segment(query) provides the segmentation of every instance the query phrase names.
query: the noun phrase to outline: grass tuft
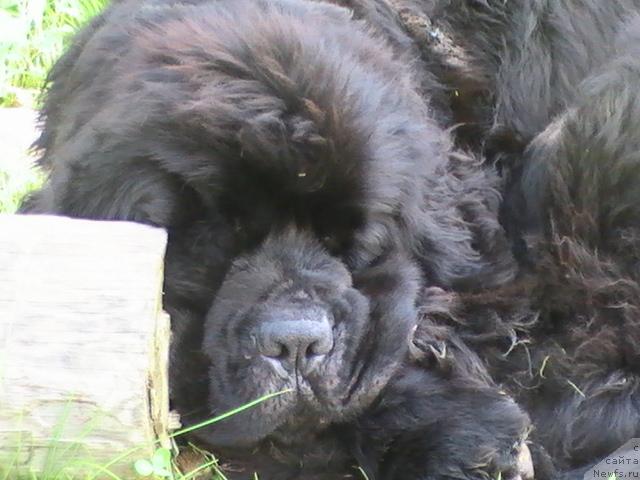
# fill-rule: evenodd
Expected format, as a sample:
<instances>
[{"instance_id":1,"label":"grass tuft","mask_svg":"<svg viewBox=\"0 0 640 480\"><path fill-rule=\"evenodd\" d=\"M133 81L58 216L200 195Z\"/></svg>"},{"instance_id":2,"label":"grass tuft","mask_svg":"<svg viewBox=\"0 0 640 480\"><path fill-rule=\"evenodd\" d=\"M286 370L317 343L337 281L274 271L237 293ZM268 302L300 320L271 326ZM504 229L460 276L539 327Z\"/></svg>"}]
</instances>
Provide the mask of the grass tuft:
<instances>
[{"instance_id":1,"label":"grass tuft","mask_svg":"<svg viewBox=\"0 0 640 480\"><path fill-rule=\"evenodd\" d=\"M0 106L31 105L45 83L47 73L56 59L60 56L72 35L88 21L105 7L108 0L0 0Z\"/></svg>"},{"instance_id":2,"label":"grass tuft","mask_svg":"<svg viewBox=\"0 0 640 480\"><path fill-rule=\"evenodd\" d=\"M157 446L151 458L135 458L135 454L146 446L141 445L116 456L110 461L102 465L83 458L70 458L65 466L60 464L61 458L59 444L64 432L64 426L71 413L71 408L66 408L53 429L43 472L37 474L31 471L27 475L18 472L13 461L6 466L0 465L0 479L7 480L92 480L98 479L127 480L115 474L111 469L115 465L129 464L136 478L145 478L151 480L194 480L206 473L211 480L228 480L220 469L217 458L212 454L199 449L191 444L189 448L201 458L200 463L186 471L181 468L175 451L159 446L159 441L155 441ZM282 391L265 395L230 411L193 426L176 431L170 437L175 438L217 423L283 394L291 393L291 388ZM78 471L78 466L89 472L79 476L68 472ZM79 451L66 450L67 454L78 455ZM24 445L17 445L18 454ZM254 473L254 480L258 480L258 475Z\"/></svg>"},{"instance_id":3,"label":"grass tuft","mask_svg":"<svg viewBox=\"0 0 640 480\"><path fill-rule=\"evenodd\" d=\"M0 160L0 213L15 213L23 198L30 192L40 187L44 180L44 174L27 161L16 160L8 162L6 166Z\"/></svg>"}]
</instances>

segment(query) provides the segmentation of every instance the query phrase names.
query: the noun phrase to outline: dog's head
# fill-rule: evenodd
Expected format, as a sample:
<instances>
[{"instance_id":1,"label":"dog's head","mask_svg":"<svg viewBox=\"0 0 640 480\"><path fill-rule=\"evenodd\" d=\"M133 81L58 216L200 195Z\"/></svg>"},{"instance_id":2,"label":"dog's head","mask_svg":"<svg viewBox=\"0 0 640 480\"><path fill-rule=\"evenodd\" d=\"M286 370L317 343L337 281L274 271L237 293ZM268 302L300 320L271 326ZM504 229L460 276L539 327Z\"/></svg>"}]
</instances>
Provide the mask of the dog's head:
<instances>
[{"instance_id":1,"label":"dog's head","mask_svg":"<svg viewBox=\"0 0 640 480\"><path fill-rule=\"evenodd\" d=\"M250 445L269 435L349 419L365 409L382 390L405 357L416 319L415 302L425 274L435 282L466 274L479 260L452 196L459 179L447 172L448 137L429 120L429 111L416 92L409 61L395 59L382 40L371 36L363 25L350 19L349 11L319 2L232 0L173 5L158 2L152 6L122 1L97 20L56 67L45 113L47 120L40 144L45 150L44 163L54 166L49 186L39 195L62 213L94 218L125 219L158 225L169 230L164 306L172 314L176 341L172 355L174 396L186 417L194 403L206 403L205 415L213 416L273 392L285 393L200 433L215 445ZM206 379L189 369L207 364ZM209 389L205 400L188 392L205 390Z\"/></svg>"},{"instance_id":2,"label":"dog's head","mask_svg":"<svg viewBox=\"0 0 640 480\"><path fill-rule=\"evenodd\" d=\"M411 219L424 200L424 179L446 160L444 135L429 122L425 106L415 93L408 68L395 62L386 48L355 24L341 8L304 2L267 2L261 12L245 11L239 3L224 2L224 9L214 15L198 8L172 18L137 37L134 42L163 59L156 75L175 75L158 97L180 99L166 103L154 147L161 164L185 184L180 202L188 197L191 221L170 231L167 283L167 304L180 295L186 299L195 296L190 286L182 293L179 280L188 269L202 272L204 328L201 349L208 363L208 416L216 415L270 393L288 392L198 433L215 446L250 445L271 434L292 439L291 432L353 418L373 401L404 359L416 318L415 304L422 277L412 257ZM290 4L307 8L301 17Z\"/></svg>"}]
</instances>

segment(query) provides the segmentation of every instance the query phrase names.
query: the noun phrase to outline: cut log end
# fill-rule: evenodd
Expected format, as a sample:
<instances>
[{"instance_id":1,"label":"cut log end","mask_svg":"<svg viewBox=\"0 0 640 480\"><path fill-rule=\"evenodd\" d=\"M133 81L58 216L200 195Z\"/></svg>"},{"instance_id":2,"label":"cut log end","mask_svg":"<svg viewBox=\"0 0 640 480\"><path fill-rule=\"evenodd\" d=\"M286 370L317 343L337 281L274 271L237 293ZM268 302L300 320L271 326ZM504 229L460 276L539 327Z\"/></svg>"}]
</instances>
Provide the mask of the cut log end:
<instances>
[{"instance_id":1,"label":"cut log end","mask_svg":"<svg viewBox=\"0 0 640 480\"><path fill-rule=\"evenodd\" d=\"M101 222L45 216L6 216L0 216L0 465L16 474L29 471L50 473L63 471L70 475L106 466L114 473L131 479L133 460L149 456L158 445L168 446L170 422L168 392L168 351L170 335L169 318L161 309L164 254L167 234L162 230L125 222ZM112 461L128 450L132 454L119 463Z\"/></svg>"}]
</instances>

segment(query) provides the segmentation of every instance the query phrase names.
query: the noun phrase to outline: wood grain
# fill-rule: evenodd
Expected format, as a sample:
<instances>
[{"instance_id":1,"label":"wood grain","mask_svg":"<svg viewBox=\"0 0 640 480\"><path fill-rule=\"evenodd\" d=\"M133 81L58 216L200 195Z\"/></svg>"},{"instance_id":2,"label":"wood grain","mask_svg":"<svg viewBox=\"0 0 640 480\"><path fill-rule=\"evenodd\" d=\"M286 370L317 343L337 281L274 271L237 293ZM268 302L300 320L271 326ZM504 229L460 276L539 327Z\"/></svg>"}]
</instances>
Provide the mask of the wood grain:
<instances>
[{"instance_id":1,"label":"wood grain","mask_svg":"<svg viewBox=\"0 0 640 480\"><path fill-rule=\"evenodd\" d=\"M22 216L2 215L0 219L0 466L13 465L13 471L57 472L62 467L69 473L92 470L91 466L79 463L88 461L103 466L125 451L137 447L142 448L110 470L131 479L133 460L150 455L157 437L167 443L168 403L167 369L168 365L169 319L161 310L163 266L166 238L165 231L133 223L91 221L48 216Z\"/></svg>"}]
</instances>

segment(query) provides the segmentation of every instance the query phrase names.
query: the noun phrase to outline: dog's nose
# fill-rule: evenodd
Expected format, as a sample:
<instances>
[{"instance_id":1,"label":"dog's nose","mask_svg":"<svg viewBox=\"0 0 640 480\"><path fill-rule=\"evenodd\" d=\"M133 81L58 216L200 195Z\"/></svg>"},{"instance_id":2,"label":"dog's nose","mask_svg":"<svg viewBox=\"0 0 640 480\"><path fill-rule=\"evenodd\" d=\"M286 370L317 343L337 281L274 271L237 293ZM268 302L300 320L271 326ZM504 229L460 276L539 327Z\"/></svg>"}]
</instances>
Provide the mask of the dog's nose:
<instances>
[{"instance_id":1,"label":"dog's nose","mask_svg":"<svg viewBox=\"0 0 640 480\"><path fill-rule=\"evenodd\" d=\"M259 353L266 357L276 359L289 368L295 367L305 369L309 361L329 353L333 346L333 337L331 326L325 313L318 313L313 316L306 312L301 315L302 319L292 319L290 314L281 319L263 322L258 331L258 345Z\"/></svg>"}]
</instances>

